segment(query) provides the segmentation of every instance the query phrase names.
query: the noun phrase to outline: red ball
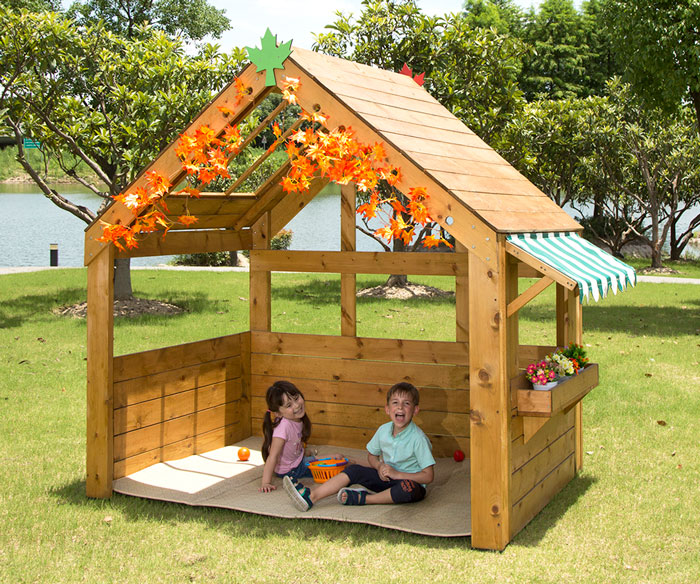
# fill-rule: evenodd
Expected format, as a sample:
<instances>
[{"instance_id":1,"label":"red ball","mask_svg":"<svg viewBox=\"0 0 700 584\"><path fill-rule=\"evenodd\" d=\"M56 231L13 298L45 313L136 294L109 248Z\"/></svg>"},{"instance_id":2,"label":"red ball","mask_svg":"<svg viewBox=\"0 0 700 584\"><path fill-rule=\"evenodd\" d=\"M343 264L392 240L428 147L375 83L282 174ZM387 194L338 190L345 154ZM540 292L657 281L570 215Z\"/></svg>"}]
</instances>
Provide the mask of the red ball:
<instances>
[{"instance_id":1,"label":"red ball","mask_svg":"<svg viewBox=\"0 0 700 584\"><path fill-rule=\"evenodd\" d=\"M238 450L238 459L241 461L246 461L248 460L250 456L250 452L248 448L243 447Z\"/></svg>"},{"instance_id":2,"label":"red ball","mask_svg":"<svg viewBox=\"0 0 700 584\"><path fill-rule=\"evenodd\" d=\"M461 449L460 451L459 449L454 451L453 457L456 462L460 462L464 460L465 458L465 454Z\"/></svg>"}]
</instances>

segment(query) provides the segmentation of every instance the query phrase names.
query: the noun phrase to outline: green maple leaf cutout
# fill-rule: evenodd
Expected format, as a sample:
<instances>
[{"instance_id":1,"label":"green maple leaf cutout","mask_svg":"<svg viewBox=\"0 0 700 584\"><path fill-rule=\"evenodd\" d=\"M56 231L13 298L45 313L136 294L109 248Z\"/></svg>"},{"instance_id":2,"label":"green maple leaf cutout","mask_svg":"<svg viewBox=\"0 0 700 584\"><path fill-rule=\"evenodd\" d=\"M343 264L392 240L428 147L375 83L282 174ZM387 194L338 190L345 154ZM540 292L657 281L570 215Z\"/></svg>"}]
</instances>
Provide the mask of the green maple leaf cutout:
<instances>
[{"instance_id":1,"label":"green maple leaf cutout","mask_svg":"<svg viewBox=\"0 0 700 584\"><path fill-rule=\"evenodd\" d=\"M266 77L265 82L266 86L272 86L276 85L274 74L274 69L284 69L283 63L291 53L291 46L292 40L281 44L277 47L276 36L272 34L268 27L265 34L261 39L261 48L253 47L246 47L250 61L254 64L259 72L266 69Z\"/></svg>"}]
</instances>

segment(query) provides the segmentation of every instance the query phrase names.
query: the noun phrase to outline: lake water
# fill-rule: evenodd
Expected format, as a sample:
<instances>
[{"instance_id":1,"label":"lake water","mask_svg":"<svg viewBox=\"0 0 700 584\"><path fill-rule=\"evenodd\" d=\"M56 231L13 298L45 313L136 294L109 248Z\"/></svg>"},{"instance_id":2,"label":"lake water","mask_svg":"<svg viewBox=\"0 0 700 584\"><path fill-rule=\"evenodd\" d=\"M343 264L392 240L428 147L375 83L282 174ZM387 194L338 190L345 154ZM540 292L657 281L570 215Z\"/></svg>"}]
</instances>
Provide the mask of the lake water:
<instances>
[{"instance_id":1,"label":"lake water","mask_svg":"<svg viewBox=\"0 0 700 584\"><path fill-rule=\"evenodd\" d=\"M49 246L54 243L59 245L59 266L76 267L83 265L84 232L86 224L69 213L60 209L41 194L33 184L14 184L0 184L0 209L3 219L0 223L0 267L35 266L49 266ZM293 231L291 250L325 250L334 251L340 249L340 188L336 185L330 185L294 218L287 227ZM101 199L78 185L62 186L60 192L71 201L96 210ZM361 251L378 251L382 249L377 243L368 237L357 233L357 248ZM131 263L136 266L146 266L167 263L173 256L134 258ZM697 249L686 247L686 254L696 257L700 255Z\"/></svg>"},{"instance_id":2,"label":"lake water","mask_svg":"<svg viewBox=\"0 0 700 584\"><path fill-rule=\"evenodd\" d=\"M0 223L0 267L33 266L48 266L50 258L49 245L56 243L59 247L59 266L68 267L83 266L84 231L87 225L71 214L59 208L41 194L33 184L14 184L0 184L0 211L4 219ZM290 249L299 250L325 250L334 251L340 249L340 190L336 185L331 185L315 198L286 227L294 232ZM99 206L101 199L80 186L69 185L60 190L61 194L73 202L95 210ZM131 261L133 266L146 266L167 263L173 256L159 256L146 258L135 258ZM367 236L357 233L357 246L359 251L380 251L381 247Z\"/></svg>"}]
</instances>

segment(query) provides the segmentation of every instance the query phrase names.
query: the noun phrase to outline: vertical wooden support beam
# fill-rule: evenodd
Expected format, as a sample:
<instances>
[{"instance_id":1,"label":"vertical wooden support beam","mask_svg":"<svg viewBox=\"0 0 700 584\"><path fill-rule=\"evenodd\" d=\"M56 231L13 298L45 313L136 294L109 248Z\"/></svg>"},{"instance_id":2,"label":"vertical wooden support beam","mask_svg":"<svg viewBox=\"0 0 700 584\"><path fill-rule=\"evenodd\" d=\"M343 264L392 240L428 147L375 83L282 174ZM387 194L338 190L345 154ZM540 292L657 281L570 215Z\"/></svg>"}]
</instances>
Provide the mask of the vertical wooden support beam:
<instances>
[{"instance_id":1,"label":"vertical wooden support beam","mask_svg":"<svg viewBox=\"0 0 700 584\"><path fill-rule=\"evenodd\" d=\"M257 269L254 254L251 254L250 271L250 331L271 331L271 271ZM264 214L253 226L252 233L253 249L269 249L271 240L270 223L270 217L269 212Z\"/></svg>"},{"instance_id":2,"label":"vertical wooden support beam","mask_svg":"<svg viewBox=\"0 0 700 584\"><path fill-rule=\"evenodd\" d=\"M456 315L456 341L461 342L465 342L469 340L469 280L468 276L455 276L455 283ZM467 247L456 240L455 245L455 253L466 254L468 259Z\"/></svg>"},{"instance_id":3,"label":"vertical wooden support beam","mask_svg":"<svg viewBox=\"0 0 700 584\"><path fill-rule=\"evenodd\" d=\"M496 258L490 258L490 263L498 265L498 272L472 253L469 264L469 340L471 485L472 546L476 548L503 550L510 539L511 502L510 497L510 424L511 420L508 375L506 310L507 302L506 286L508 281L504 243L500 240Z\"/></svg>"},{"instance_id":4,"label":"vertical wooden support beam","mask_svg":"<svg viewBox=\"0 0 700 584\"><path fill-rule=\"evenodd\" d=\"M105 498L112 496L113 466L113 344L114 247L110 245L103 248L88 266L87 303L87 398L86 493L88 497Z\"/></svg>"},{"instance_id":5,"label":"vertical wooden support beam","mask_svg":"<svg viewBox=\"0 0 700 584\"><path fill-rule=\"evenodd\" d=\"M252 435L252 399L251 376L251 345L252 333L248 331L240 335L240 354L242 391L240 421L241 421L241 436L247 437Z\"/></svg>"},{"instance_id":6,"label":"vertical wooden support beam","mask_svg":"<svg viewBox=\"0 0 700 584\"><path fill-rule=\"evenodd\" d=\"M557 331L557 346L565 346L572 342L582 345L582 306L579 296L578 289L570 290L557 284L556 299ZM578 402L575 407L575 451L576 471L580 470L583 465L583 437L582 414L582 403Z\"/></svg>"},{"instance_id":7,"label":"vertical wooden support beam","mask_svg":"<svg viewBox=\"0 0 700 584\"><path fill-rule=\"evenodd\" d=\"M351 184L341 186L341 251L356 251L356 231L355 227L356 215L356 186ZM356 313L356 273L341 273L341 336L356 336L357 331L356 326L357 322Z\"/></svg>"},{"instance_id":8,"label":"vertical wooden support beam","mask_svg":"<svg viewBox=\"0 0 700 584\"><path fill-rule=\"evenodd\" d=\"M518 357L519 349L519 313L517 310L513 315L507 318L507 378L508 382L519 373L519 361ZM509 254L506 254L506 304L508 304L517 298L519 290L518 268L519 260Z\"/></svg>"}]
</instances>

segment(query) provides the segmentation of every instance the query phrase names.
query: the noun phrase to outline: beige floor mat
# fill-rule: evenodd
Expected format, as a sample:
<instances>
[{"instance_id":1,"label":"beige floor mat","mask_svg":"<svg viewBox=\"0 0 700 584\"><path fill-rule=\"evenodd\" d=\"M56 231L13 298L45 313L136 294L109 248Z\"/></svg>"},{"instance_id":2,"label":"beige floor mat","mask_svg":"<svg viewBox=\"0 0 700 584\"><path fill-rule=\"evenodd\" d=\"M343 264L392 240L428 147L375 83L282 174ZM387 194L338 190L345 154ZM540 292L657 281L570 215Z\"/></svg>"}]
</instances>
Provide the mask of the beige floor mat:
<instances>
[{"instance_id":1,"label":"beige floor mat","mask_svg":"<svg viewBox=\"0 0 700 584\"><path fill-rule=\"evenodd\" d=\"M285 518L310 518L362 523L425 535L450 537L471 535L469 461L458 463L451 459L443 458L437 460L434 482L428 486L428 496L420 503L401 505L342 506L333 496L321 501L307 512L300 512L293 505L282 487L281 479L273 479L279 489L267 494L258 492L264 463L260 452L261 438L251 437L237 444L172 462L160 463L114 481L114 491L127 495L191 505L234 509L240 511ZM328 446L318 446L319 456L340 452L362 464L366 464L366 451ZM237 451L242 446L248 447L252 454L247 462L238 462ZM314 485L312 478L302 480L306 485Z\"/></svg>"}]
</instances>

